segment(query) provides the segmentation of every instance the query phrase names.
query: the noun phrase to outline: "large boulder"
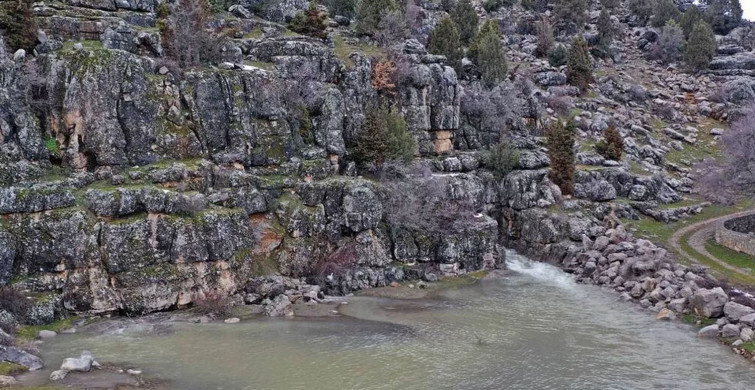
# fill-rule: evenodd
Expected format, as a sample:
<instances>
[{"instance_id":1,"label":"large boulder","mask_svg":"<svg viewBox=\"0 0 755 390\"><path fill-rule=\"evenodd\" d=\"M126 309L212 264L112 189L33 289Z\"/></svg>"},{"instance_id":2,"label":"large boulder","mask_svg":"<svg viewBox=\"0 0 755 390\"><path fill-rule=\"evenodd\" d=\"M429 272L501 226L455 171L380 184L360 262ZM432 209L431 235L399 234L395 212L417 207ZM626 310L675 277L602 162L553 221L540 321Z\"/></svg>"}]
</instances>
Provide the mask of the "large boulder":
<instances>
[{"instance_id":1,"label":"large boulder","mask_svg":"<svg viewBox=\"0 0 755 390\"><path fill-rule=\"evenodd\" d=\"M721 317L724 313L724 307L729 300L728 296L720 286L712 289L698 289L690 298L690 308L694 310L699 315L710 318L714 318Z\"/></svg>"},{"instance_id":2,"label":"large boulder","mask_svg":"<svg viewBox=\"0 0 755 390\"><path fill-rule=\"evenodd\" d=\"M755 309L749 307L732 301L725 303L723 310L726 317L729 321L737 323L741 318L751 314L755 313Z\"/></svg>"}]
</instances>

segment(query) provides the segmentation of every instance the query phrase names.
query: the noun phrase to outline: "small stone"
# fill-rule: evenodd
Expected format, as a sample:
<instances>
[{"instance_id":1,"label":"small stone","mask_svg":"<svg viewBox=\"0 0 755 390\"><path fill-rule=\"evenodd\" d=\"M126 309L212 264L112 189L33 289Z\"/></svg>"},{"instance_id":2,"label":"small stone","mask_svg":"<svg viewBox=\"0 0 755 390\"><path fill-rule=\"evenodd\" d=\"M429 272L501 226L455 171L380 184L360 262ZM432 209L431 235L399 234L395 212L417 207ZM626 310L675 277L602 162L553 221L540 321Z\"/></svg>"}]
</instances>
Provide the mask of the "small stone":
<instances>
[{"instance_id":1,"label":"small stone","mask_svg":"<svg viewBox=\"0 0 755 390\"><path fill-rule=\"evenodd\" d=\"M24 60L26 55L26 51L23 49L19 49L14 53L13 58L13 60L16 62L22 61Z\"/></svg>"},{"instance_id":2,"label":"small stone","mask_svg":"<svg viewBox=\"0 0 755 390\"><path fill-rule=\"evenodd\" d=\"M699 336L697 337L704 337L708 338L717 337L718 335L719 330L718 329L718 325L710 325L705 327L704 327L698 331L697 335Z\"/></svg>"},{"instance_id":3,"label":"small stone","mask_svg":"<svg viewBox=\"0 0 755 390\"><path fill-rule=\"evenodd\" d=\"M137 376L142 374L142 370L134 369L127 369L126 372L127 374Z\"/></svg>"},{"instance_id":4,"label":"small stone","mask_svg":"<svg viewBox=\"0 0 755 390\"><path fill-rule=\"evenodd\" d=\"M73 46L74 49L78 51L83 50L83 46L80 42L76 42Z\"/></svg>"},{"instance_id":5,"label":"small stone","mask_svg":"<svg viewBox=\"0 0 755 390\"><path fill-rule=\"evenodd\" d=\"M710 135L714 135L715 136L719 135L723 135L724 131L723 129L719 128L714 128L710 130Z\"/></svg>"},{"instance_id":6,"label":"small stone","mask_svg":"<svg viewBox=\"0 0 755 390\"><path fill-rule=\"evenodd\" d=\"M239 323L240 321L240 319L235 317L231 318L229 318L225 320L224 319L224 323L228 324L232 324Z\"/></svg>"},{"instance_id":7,"label":"small stone","mask_svg":"<svg viewBox=\"0 0 755 390\"><path fill-rule=\"evenodd\" d=\"M739 339L735 340L732 344L732 347L739 347L742 343L743 345L743 340Z\"/></svg>"},{"instance_id":8,"label":"small stone","mask_svg":"<svg viewBox=\"0 0 755 390\"><path fill-rule=\"evenodd\" d=\"M69 371L63 370L56 370L51 373L50 378L51 381L59 381L65 378L68 372Z\"/></svg>"},{"instance_id":9,"label":"small stone","mask_svg":"<svg viewBox=\"0 0 755 390\"><path fill-rule=\"evenodd\" d=\"M738 326L734 324L726 324L722 329L722 337L732 338L734 337L738 337L740 333L740 331L739 326Z\"/></svg>"},{"instance_id":10,"label":"small stone","mask_svg":"<svg viewBox=\"0 0 755 390\"><path fill-rule=\"evenodd\" d=\"M659 312L656 317L657 320L668 321L674 320L677 318L676 317L675 313L667 308L662 308Z\"/></svg>"},{"instance_id":11,"label":"small stone","mask_svg":"<svg viewBox=\"0 0 755 390\"><path fill-rule=\"evenodd\" d=\"M755 335L755 331L752 329L748 327L744 327L741 331L739 336L744 342L748 342L752 341Z\"/></svg>"},{"instance_id":12,"label":"small stone","mask_svg":"<svg viewBox=\"0 0 755 390\"><path fill-rule=\"evenodd\" d=\"M49 330L40 330L38 333L38 338L41 339L49 339L54 337L57 336L57 333L53 331Z\"/></svg>"},{"instance_id":13,"label":"small stone","mask_svg":"<svg viewBox=\"0 0 755 390\"><path fill-rule=\"evenodd\" d=\"M167 75L165 74L169 73L169 69L165 66L161 66L158 71L159 74L162 75Z\"/></svg>"},{"instance_id":14,"label":"small stone","mask_svg":"<svg viewBox=\"0 0 755 390\"><path fill-rule=\"evenodd\" d=\"M395 288L401 287L400 286L400 284L398 282L394 281L395 282L391 282L389 286Z\"/></svg>"}]
</instances>

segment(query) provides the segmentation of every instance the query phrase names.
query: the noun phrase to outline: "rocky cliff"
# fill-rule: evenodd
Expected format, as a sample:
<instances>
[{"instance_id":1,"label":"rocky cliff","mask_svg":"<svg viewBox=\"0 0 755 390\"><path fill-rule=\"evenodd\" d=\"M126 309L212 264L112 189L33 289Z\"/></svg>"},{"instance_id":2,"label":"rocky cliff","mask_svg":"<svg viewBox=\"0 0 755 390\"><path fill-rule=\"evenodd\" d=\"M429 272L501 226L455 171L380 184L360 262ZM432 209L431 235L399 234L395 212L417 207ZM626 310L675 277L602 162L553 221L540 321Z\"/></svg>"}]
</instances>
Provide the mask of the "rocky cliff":
<instances>
[{"instance_id":1,"label":"rocky cliff","mask_svg":"<svg viewBox=\"0 0 755 390\"><path fill-rule=\"evenodd\" d=\"M508 33L504 41L512 67L511 78L489 93L472 77L459 77L442 56L427 54L422 43L430 29L420 26L417 38L396 43L391 51L402 56L401 77L393 97L417 143L414 167L391 178L376 178L354 165L349 150L361 132L366 110L382 93L373 85L373 68L386 54L371 41L351 36L345 23L331 22L327 40L294 35L280 23L307 6L307 1L286 1L266 10L263 19L252 15L253 3L237 5L215 22L239 31L223 49L219 63L179 73L165 61L155 18L158 1L67 1L34 5L40 28L36 51L0 54L0 284L15 283L39 296L39 323L61 313L145 313L188 305L212 292L245 293L254 304L269 296L264 280L274 274L305 280L334 295L408 279L430 280L503 265L502 244L542 255L566 247L590 249L606 234L606 223L648 215L665 221L682 218L700 208L658 207L680 201L692 188L688 165L707 153L728 116L753 97L751 27L744 26L719 39L719 54L708 71L693 75L642 58L659 34L650 28L634 27L631 15L621 7L613 18L625 28L611 58L595 61L597 79L586 96L566 83L565 69L534 57L533 13L516 7L481 16L498 19ZM565 110L573 115L579 128L575 198L566 201L547 175L549 161L541 135L543 127ZM502 127L508 130L521 155L515 171L500 179L481 166L481 151L499 142ZM591 147L611 124L618 128L627 147L623 161L605 160ZM407 206L433 209L434 229L401 218ZM432 25L444 11L433 1L419 1L425 24ZM655 265L632 275L633 281L659 270ZM409 181L413 187L396 187L391 181ZM667 254L653 248L654 259L660 261ZM407 204L396 206L397 195Z\"/></svg>"}]
</instances>

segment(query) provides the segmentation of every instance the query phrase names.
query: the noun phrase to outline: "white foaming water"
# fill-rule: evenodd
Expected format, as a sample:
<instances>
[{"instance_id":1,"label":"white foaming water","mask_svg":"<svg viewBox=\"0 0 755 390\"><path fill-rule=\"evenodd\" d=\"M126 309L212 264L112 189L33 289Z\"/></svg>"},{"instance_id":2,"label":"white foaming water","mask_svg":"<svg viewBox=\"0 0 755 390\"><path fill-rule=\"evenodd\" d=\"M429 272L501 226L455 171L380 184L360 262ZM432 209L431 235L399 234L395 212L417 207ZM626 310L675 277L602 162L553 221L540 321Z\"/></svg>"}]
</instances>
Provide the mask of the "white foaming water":
<instances>
[{"instance_id":1,"label":"white foaming water","mask_svg":"<svg viewBox=\"0 0 755 390\"><path fill-rule=\"evenodd\" d=\"M566 289L572 289L576 287L576 283L573 277L554 266L545 263L533 261L511 250L506 249L506 264L509 270L519 273L527 275L540 281Z\"/></svg>"}]
</instances>

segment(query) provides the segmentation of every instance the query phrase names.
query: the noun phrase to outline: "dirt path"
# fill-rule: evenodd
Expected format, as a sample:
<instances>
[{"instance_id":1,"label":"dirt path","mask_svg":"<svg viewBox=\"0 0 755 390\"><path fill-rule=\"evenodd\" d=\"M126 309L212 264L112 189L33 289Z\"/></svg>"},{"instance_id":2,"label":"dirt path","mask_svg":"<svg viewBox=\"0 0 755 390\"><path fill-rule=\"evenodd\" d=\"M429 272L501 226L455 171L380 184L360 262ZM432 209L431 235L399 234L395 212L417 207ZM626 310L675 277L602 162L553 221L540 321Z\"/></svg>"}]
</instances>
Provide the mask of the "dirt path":
<instances>
[{"instance_id":1,"label":"dirt path","mask_svg":"<svg viewBox=\"0 0 755 390\"><path fill-rule=\"evenodd\" d=\"M678 230L673 234L669 240L669 244L679 253L692 262L696 263L700 262L681 247L681 239L690 232L694 231L687 241L691 248L711 260L723 267L731 271L750 276L749 271L733 266L719 259L708 252L705 247L705 243L714 235L716 224L719 220L727 218L747 215L755 213L755 209L746 211L722 216L695 223Z\"/></svg>"}]
</instances>

